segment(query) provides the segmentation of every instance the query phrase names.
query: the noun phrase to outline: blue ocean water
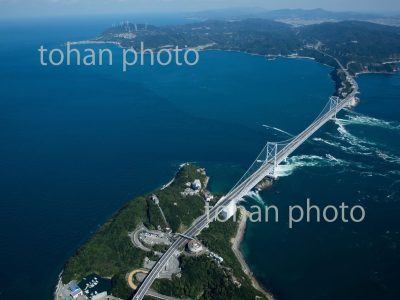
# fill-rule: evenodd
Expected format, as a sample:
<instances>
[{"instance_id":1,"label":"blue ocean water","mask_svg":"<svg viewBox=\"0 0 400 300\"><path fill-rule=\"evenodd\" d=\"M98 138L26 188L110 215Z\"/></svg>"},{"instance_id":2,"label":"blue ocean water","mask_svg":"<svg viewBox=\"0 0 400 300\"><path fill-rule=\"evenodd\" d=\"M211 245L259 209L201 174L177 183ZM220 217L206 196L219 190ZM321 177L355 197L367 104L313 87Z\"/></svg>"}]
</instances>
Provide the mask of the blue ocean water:
<instances>
[{"instance_id":1,"label":"blue ocean water","mask_svg":"<svg viewBox=\"0 0 400 300\"><path fill-rule=\"evenodd\" d=\"M168 181L182 162L193 161L205 166L212 177L211 186L214 190L226 191L239 177L267 140L281 140L287 136L274 127L295 134L315 118L333 91L333 83L329 77L330 68L307 60L282 59L267 61L261 57L237 53L214 51L202 51L199 64L194 67L135 67L123 74L117 60L113 67L43 67L39 65L38 47L43 44L48 47L61 47L66 40L81 40L93 37L114 22L119 21L118 17L103 18L53 20L0 23L0 30L0 200L0 232L1 250L0 263L0 299L50 299L59 273L68 257L109 217L132 197L156 188ZM340 186L343 198L351 200L378 199L370 202L390 214L382 220L381 212L366 225L359 225L360 242L380 241L376 222L395 237L397 222L387 223L395 216L396 184L393 188L395 200L383 198L393 182L374 174L392 171L398 177L396 161L399 148L396 127L399 119L396 88L384 88L387 110L378 104L377 94L382 97L379 84L399 85L400 80L396 76L384 78L378 77L360 77L362 102L355 112L345 112L337 123L329 123L314 140L304 146L282 171L283 178L274 185L273 190L261 195L265 200L285 203L304 200L303 194L326 201L326 190ZM300 279L311 282L324 279L318 271L313 278L301 264L305 254L315 257L320 248L300 248L304 243L302 234L295 236L290 248L279 242L283 228L266 226L249 226L243 248L261 281L282 296L291 299L299 284L304 285L304 293L311 295L318 286L316 296L327 286L335 286L342 281L327 277L324 284L313 284L310 290ZM321 169L321 158L326 154L348 161L348 165L335 164L331 158ZM319 232L325 236L328 227L306 227L309 241ZM285 257L282 248L295 250L301 262L297 265ZM142 19L157 24L170 23L171 18L152 17ZM354 173L373 172L373 176L354 177L353 164L361 166ZM324 241L328 252L331 243L342 244L333 237ZM352 136L365 140L366 148L358 149L360 142ZM369 259L367 250L362 248L362 261ZM389 134L395 139L383 148L380 143L387 143ZM260 243L254 236L261 232L265 236ZM366 199L355 192L356 182ZM354 246L352 236L342 243ZM377 234L371 240L368 234L373 228ZM367 153L374 146L374 154L358 154L361 150ZM369 137L376 131L376 142ZM305 275L299 277L291 267ZM378 204L383 199L391 206ZM360 286L353 286L351 290L357 292ZM320 193L308 195L311 190ZM382 194L373 196L378 189ZM122 50L113 48L117 54ZM282 270L291 271L290 276Z\"/></svg>"},{"instance_id":2,"label":"blue ocean water","mask_svg":"<svg viewBox=\"0 0 400 300\"><path fill-rule=\"evenodd\" d=\"M347 110L339 114L337 122L331 121L289 159L287 165L282 166L280 172L282 177L274 184L271 190L252 195L246 204L275 205L286 214L280 222L249 223L242 249L252 269L263 285L269 288L280 299L399 299L400 291L398 283L400 263L400 216L400 75L375 75L370 74L357 77L360 87L360 104L353 110ZM322 209L329 204L338 207L343 201L349 206L362 205L366 212L366 219L360 223L346 223L338 221L333 223L316 223L315 210L311 214L312 222L295 224L293 229L288 229L288 206L299 204L305 208L307 197Z\"/></svg>"}]
</instances>

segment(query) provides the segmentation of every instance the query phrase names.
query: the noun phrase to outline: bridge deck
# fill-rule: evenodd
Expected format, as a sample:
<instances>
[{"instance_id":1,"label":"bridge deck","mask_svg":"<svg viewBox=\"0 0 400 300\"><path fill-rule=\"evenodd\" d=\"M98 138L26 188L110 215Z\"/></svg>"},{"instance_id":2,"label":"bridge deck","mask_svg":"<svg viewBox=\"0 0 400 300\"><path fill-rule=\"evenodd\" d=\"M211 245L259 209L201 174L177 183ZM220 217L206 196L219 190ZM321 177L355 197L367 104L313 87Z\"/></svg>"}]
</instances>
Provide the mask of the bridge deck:
<instances>
[{"instance_id":1,"label":"bridge deck","mask_svg":"<svg viewBox=\"0 0 400 300\"><path fill-rule=\"evenodd\" d=\"M249 177L231 190L228 194L221 198L215 206L210 210L208 215L204 215L197 219L185 233L173 243L156 264L139 287L133 299L136 300L141 300L146 294L169 258L179 247L184 246L187 242L186 237L192 237L196 235L210 223L221 211L225 207L232 201L237 201L243 197L263 179L275 168L312 135L342 109L346 106L350 104L358 91L358 85L339 62L338 62L350 80L353 86L353 91L328 111L317 119L302 132L289 142L284 148L277 152L275 157L267 161Z\"/></svg>"}]
</instances>

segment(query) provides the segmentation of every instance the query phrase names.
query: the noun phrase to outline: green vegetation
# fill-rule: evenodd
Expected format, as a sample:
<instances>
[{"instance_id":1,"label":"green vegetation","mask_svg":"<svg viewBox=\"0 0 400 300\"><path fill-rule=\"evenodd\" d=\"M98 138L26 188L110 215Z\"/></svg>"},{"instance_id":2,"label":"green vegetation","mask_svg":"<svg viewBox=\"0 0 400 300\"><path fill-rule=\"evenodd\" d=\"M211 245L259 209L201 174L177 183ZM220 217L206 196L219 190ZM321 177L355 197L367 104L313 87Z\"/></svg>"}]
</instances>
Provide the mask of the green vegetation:
<instances>
[{"instance_id":1,"label":"green vegetation","mask_svg":"<svg viewBox=\"0 0 400 300\"><path fill-rule=\"evenodd\" d=\"M82 246L78 250L74 256L70 258L65 267L62 277L64 283L68 282L73 279L80 280L87 275L94 272L103 277L112 277L112 290L114 295L123 298L127 298L131 293L124 276L131 270L140 267L146 254L144 251L134 248L131 243L128 232L133 230L137 225L144 221L146 214L146 198L140 197L131 201L116 214L106 223Z\"/></svg>"},{"instance_id":2,"label":"green vegetation","mask_svg":"<svg viewBox=\"0 0 400 300\"><path fill-rule=\"evenodd\" d=\"M181 259L181 266L183 270L181 278L174 277L172 281L163 279L164 280L157 280L153 286L156 290L162 294L181 298L189 297L192 299L245 299L243 298L236 298L235 293L237 289L231 279L228 271L218 266L215 262L204 256L196 257L187 257L183 256Z\"/></svg>"},{"instance_id":3,"label":"green vegetation","mask_svg":"<svg viewBox=\"0 0 400 300\"><path fill-rule=\"evenodd\" d=\"M242 270L241 266L236 257L231 247L231 240L236 234L238 226L238 221L236 223L232 218L225 222L214 222L210 224L209 228L203 230L199 237L202 242L207 248L221 256L224 260L224 264L225 264L232 268L235 276L244 280L248 278ZM239 220L240 211L238 211L236 216L236 220ZM249 279L248 283L249 282L251 284Z\"/></svg>"},{"instance_id":4,"label":"green vegetation","mask_svg":"<svg viewBox=\"0 0 400 300\"><path fill-rule=\"evenodd\" d=\"M201 195L184 196L180 193L186 188L186 183L194 181L196 179L200 179L203 187L206 181L206 176L197 171L197 166L189 165L179 170L174 182L167 188L154 193L160 198L160 205L173 232L182 232L186 230L195 219L204 213L204 201Z\"/></svg>"},{"instance_id":5,"label":"green vegetation","mask_svg":"<svg viewBox=\"0 0 400 300\"><path fill-rule=\"evenodd\" d=\"M262 19L250 19L242 21L235 22L211 20L199 23L157 27L153 26L144 27L139 25L137 32L134 24L125 24L122 26L111 28L105 31L100 38L101 40L118 42L125 47L132 47L136 48L140 47L140 42L143 42L146 48L158 48L164 45L173 45L183 48L187 45L189 47L195 47L200 45L215 44L213 48L235 50L263 54L289 54L301 46L301 42L296 36L296 32L292 30L291 26L283 23ZM121 37L121 33L127 33L134 32L136 36L133 40Z\"/></svg>"},{"instance_id":6,"label":"green vegetation","mask_svg":"<svg viewBox=\"0 0 400 300\"><path fill-rule=\"evenodd\" d=\"M357 71L368 70L368 68L374 68L374 65L378 66L383 62L396 60L400 59L400 28L382 25L367 22L355 21L343 21L345 22L331 23L327 22L322 24L306 26L301 29L300 33L301 37L311 43L315 43L320 42L325 51L338 59L346 66L351 61L355 68L352 72Z\"/></svg>"},{"instance_id":7,"label":"green vegetation","mask_svg":"<svg viewBox=\"0 0 400 300\"><path fill-rule=\"evenodd\" d=\"M205 256L195 257L181 257L181 264L182 272L181 279L175 276L172 281L168 280L156 280L152 287L163 294L180 298L189 297L193 299L253 299L257 296L265 298L262 294L253 288L250 280L243 271L240 264L231 248L231 238L235 236L239 224L231 219L224 223L218 222L212 223L208 229L203 230L198 238L212 251L223 257L224 261L221 266L211 259Z\"/></svg>"},{"instance_id":8,"label":"green vegetation","mask_svg":"<svg viewBox=\"0 0 400 300\"><path fill-rule=\"evenodd\" d=\"M84 244L78 250L74 256L70 258L65 266L62 278L64 283L74 279L78 281L90 273L95 273L103 277L112 278L112 289L114 295L126 299L131 293L125 278L127 273L134 269L141 267L145 256L153 255L133 247L129 235L141 222L150 228L164 227L164 221L158 207L151 199L151 193L130 201L114 215ZM164 211L167 221L174 231L188 227L194 219L203 213L204 207L204 202L200 195L183 197L181 193L186 187L186 182L199 178L204 185L207 176L197 171L197 167L190 165L185 165L177 174L175 180L168 188L154 192L160 198L160 205Z\"/></svg>"},{"instance_id":9,"label":"green vegetation","mask_svg":"<svg viewBox=\"0 0 400 300\"><path fill-rule=\"evenodd\" d=\"M132 293L132 289L128 286L126 278L126 272L119 272L121 273L115 274L112 278L112 283L111 281L112 287L112 294L122 299L127 299Z\"/></svg>"},{"instance_id":10,"label":"green vegetation","mask_svg":"<svg viewBox=\"0 0 400 300\"><path fill-rule=\"evenodd\" d=\"M236 234L238 227L238 221L236 223L232 217L226 222L214 222L210 224L209 228L203 230L199 237L202 242L207 248L221 256L224 260L224 265L232 269L233 276L241 283L241 288L235 293L242 296L237 299L254 299L255 295L265 298L262 294L254 289L250 279L244 272L231 247L231 240ZM240 219L240 211L237 211L236 220Z\"/></svg>"},{"instance_id":11,"label":"green vegetation","mask_svg":"<svg viewBox=\"0 0 400 300\"><path fill-rule=\"evenodd\" d=\"M318 61L336 67L336 63L331 59L324 57L310 47L318 44L321 49L339 59L344 66L348 66L349 70L352 74L363 71L391 72L397 69L396 63L384 63L390 61L400 61L400 28L361 21L328 22L306 26L295 27L279 22L266 19L245 19L233 22L231 21L211 20L190 24L157 27L153 26L139 26L137 32L134 24L126 24L106 30L99 38L101 40L119 42L122 46L138 48L142 41L147 48L159 48L166 45L195 47L201 45L209 45L211 49L234 50L264 55L283 55L296 54L312 57ZM130 32L134 32L136 37L124 36Z\"/></svg>"},{"instance_id":12,"label":"green vegetation","mask_svg":"<svg viewBox=\"0 0 400 300\"><path fill-rule=\"evenodd\" d=\"M62 276L64 283L74 279L79 280L88 274L94 272L104 277L111 277L116 274L123 272L127 272L132 268L139 267L142 263L146 253L133 247L127 233L131 231L138 225L143 222L146 215L146 198L142 197L138 198L128 203L106 223L83 245L79 248L75 255L67 262Z\"/></svg>"},{"instance_id":13,"label":"green vegetation","mask_svg":"<svg viewBox=\"0 0 400 300\"><path fill-rule=\"evenodd\" d=\"M111 278L112 291L113 295L125 299L131 295L132 291L127 284L126 278L128 273L133 270L141 267L145 256L155 259L153 252L145 252L132 246L129 235L141 222L150 228L165 227L164 220L157 205L152 201L150 193L130 201L94 234L76 253L66 264L62 277L64 283L74 279L79 281L84 277L94 272L100 276ZM174 277L172 281L168 280L157 280L153 287L163 294L189 297L195 299L254 299L256 295L263 296L252 287L249 279L244 273L231 248L230 239L236 234L237 224L232 219L224 223L214 222L199 237L205 245L225 259L221 267L214 261L206 256L181 258L182 278ZM174 231L182 231L187 227L199 216L204 213L204 201L200 195L184 196L180 193L187 187L187 182L191 182L195 179L200 179L204 188L207 181L206 175L194 165L185 165L178 172L173 183L164 189L154 192L157 196L168 223ZM166 251L167 246L157 245L153 247L153 251Z\"/></svg>"},{"instance_id":14,"label":"green vegetation","mask_svg":"<svg viewBox=\"0 0 400 300\"><path fill-rule=\"evenodd\" d=\"M147 200L147 219L145 223L144 224L147 228L152 229L156 229L159 227L164 228L165 226L159 207L152 201L150 197Z\"/></svg>"}]
</instances>

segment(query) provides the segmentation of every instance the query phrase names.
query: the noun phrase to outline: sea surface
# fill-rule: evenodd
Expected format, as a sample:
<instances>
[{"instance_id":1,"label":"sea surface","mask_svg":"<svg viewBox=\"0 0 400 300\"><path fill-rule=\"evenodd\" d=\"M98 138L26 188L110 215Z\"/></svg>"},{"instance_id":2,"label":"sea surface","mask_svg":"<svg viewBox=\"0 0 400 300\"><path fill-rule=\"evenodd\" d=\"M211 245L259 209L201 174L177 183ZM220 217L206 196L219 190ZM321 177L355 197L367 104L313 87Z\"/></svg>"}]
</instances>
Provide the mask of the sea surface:
<instances>
[{"instance_id":1,"label":"sea surface","mask_svg":"<svg viewBox=\"0 0 400 300\"><path fill-rule=\"evenodd\" d=\"M92 67L72 66L44 67L39 64L38 47L63 47L63 42L90 39L113 23L123 20L160 24L188 22L183 19L158 16L123 17L116 16L99 18L32 20L0 23L0 299L51 299L55 284L65 262L90 235L129 199L160 186L170 180L182 162L190 161L206 167L212 177L210 184L213 191L227 191L240 177L267 141L283 140L305 128L318 115L335 88L329 76L330 68L306 59L280 59L269 61L262 57L233 52L211 51L201 52L198 66L136 66L123 73L118 59L121 49L111 46L117 58L112 67ZM334 204L344 201L350 205L361 204L367 208L366 222L355 224L300 224L290 231L285 222L249 224L242 248L256 276L281 299L399 299L400 292L396 284L400 262L398 246L399 239L400 127L400 75L364 75L357 79L361 90L361 103L355 110L340 113L337 120L330 122L296 152L279 171L281 176L272 189L246 198L246 205L274 204L285 210L289 204L303 204L307 197L321 204Z\"/></svg>"},{"instance_id":2,"label":"sea surface","mask_svg":"<svg viewBox=\"0 0 400 300\"><path fill-rule=\"evenodd\" d=\"M270 214L269 222L249 223L242 249L256 277L280 299L400 299L400 288L398 284L400 265L400 91L400 75L383 75L369 74L356 78L360 86L360 103L353 111L346 110L340 113L337 120L329 122L317 134L290 157L286 165L281 166L278 172L280 177L270 190L252 194L250 199L246 199L246 206L257 205L274 205L278 207L280 220L275 223L274 214ZM366 214L364 221L360 223L349 222L317 223L315 210L310 211L311 223L302 222L289 229L288 222L288 206L301 205L305 211L307 198L322 209L329 205L339 206L342 202L351 207L359 204L364 207ZM349 220L349 208L345 218ZM334 215L330 209L329 218ZM362 216L357 212L356 219Z\"/></svg>"}]
</instances>

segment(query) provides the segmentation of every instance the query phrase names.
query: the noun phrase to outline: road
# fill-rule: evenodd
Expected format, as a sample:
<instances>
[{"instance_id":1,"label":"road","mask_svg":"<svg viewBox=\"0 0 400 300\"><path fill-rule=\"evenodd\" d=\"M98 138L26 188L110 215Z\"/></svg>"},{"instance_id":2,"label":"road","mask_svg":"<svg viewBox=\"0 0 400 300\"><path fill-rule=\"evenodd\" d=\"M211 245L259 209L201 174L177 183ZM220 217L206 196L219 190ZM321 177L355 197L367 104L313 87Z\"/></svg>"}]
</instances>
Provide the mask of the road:
<instances>
[{"instance_id":1,"label":"road","mask_svg":"<svg viewBox=\"0 0 400 300\"><path fill-rule=\"evenodd\" d=\"M243 197L271 172L275 166L274 158L266 162L250 176L218 201L216 205L210 210L208 215L204 215L197 219L192 225L183 235L192 237L196 235L210 223L221 211L225 207L233 201L237 201ZM317 119L302 132L293 139L282 149L276 155L276 164L278 165L284 160L329 120L335 116L337 112L350 104L358 91L358 85L343 67L340 62L336 60L351 81L354 90L345 98L341 99L339 103ZM182 247L187 243L187 239L179 236L154 266L140 286L133 298L135 300L141 300L149 290L152 284L171 256L178 248Z\"/></svg>"}]
</instances>

